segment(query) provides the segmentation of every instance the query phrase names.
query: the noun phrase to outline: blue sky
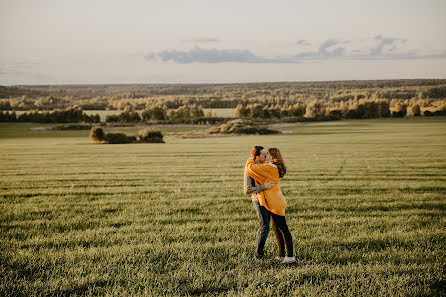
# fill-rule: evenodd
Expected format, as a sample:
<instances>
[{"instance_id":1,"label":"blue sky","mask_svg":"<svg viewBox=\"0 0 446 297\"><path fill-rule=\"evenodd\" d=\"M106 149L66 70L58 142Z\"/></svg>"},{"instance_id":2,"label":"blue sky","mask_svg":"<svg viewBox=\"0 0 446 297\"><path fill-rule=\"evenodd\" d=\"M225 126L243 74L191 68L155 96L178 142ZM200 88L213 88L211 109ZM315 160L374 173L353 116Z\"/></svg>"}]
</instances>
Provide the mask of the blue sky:
<instances>
[{"instance_id":1,"label":"blue sky","mask_svg":"<svg viewBox=\"0 0 446 297\"><path fill-rule=\"evenodd\" d=\"M140 1L58 0L20 1L0 0L0 36L2 45L0 55L0 85L29 84L124 83L205 83L374 79L421 78L446 78L446 1L437 0L415 1L386 0L288 1L210 1L171 1Z\"/></svg>"}]
</instances>

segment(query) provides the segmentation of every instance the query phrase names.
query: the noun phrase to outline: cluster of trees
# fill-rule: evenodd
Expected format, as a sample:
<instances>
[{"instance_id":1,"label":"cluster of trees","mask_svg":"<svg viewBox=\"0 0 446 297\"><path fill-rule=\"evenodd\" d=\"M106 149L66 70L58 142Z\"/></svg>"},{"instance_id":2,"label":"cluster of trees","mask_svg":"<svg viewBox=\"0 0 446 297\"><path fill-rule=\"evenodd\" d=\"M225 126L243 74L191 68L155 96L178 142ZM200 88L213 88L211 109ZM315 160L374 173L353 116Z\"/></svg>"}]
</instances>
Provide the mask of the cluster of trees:
<instances>
[{"instance_id":1,"label":"cluster of trees","mask_svg":"<svg viewBox=\"0 0 446 297\"><path fill-rule=\"evenodd\" d=\"M418 116L446 115L446 99L438 103L438 108L434 113L426 109L423 114L421 111L424 101L411 100L408 104L404 101L382 99L376 98L366 98L358 100L350 100L346 102L326 102L319 100L312 101L306 105L302 103L298 103L293 105L288 105L281 107L278 105L270 106L272 105L251 104L245 105L240 104L236 107L235 116L239 118L266 119L274 118L278 119L286 117L316 119L363 119L393 117Z\"/></svg>"},{"instance_id":2,"label":"cluster of trees","mask_svg":"<svg viewBox=\"0 0 446 297\"><path fill-rule=\"evenodd\" d=\"M166 106L162 105L158 105L152 106L148 105L146 109L142 112L142 116L143 120L154 120L177 119L193 119L205 117L204 116L203 106L195 104L189 105L183 105L178 107L178 109L170 109Z\"/></svg>"},{"instance_id":3,"label":"cluster of trees","mask_svg":"<svg viewBox=\"0 0 446 297\"><path fill-rule=\"evenodd\" d=\"M249 104L245 106L241 104L237 105L235 112L235 117L240 118L270 118L293 117L300 117L304 115L306 111L306 106L302 103L297 103L293 105L287 105L282 107L279 105L264 105L257 103L255 104Z\"/></svg>"},{"instance_id":4,"label":"cluster of trees","mask_svg":"<svg viewBox=\"0 0 446 297\"><path fill-rule=\"evenodd\" d=\"M220 133L225 134L258 134L262 135L273 134L277 134L281 132L269 129L268 128L253 121L247 120L238 120L232 120L217 127L212 127L208 130L210 134Z\"/></svg>"},{"instance_id":5,"label":"cluster of trees","mask_svg":"<svg viewBox=\"0 0 446 297\"><path fill-rule=\"evenodd\" d=\"M96 123L100 123L100 118L99 114L93 115L88 115L84 113L82 109L78 107L70 107L63 110L46 111L46 112L33 111L25 113L18 115L14 112L5 111L0 111L0 122L26 122L49 123L77 123L81 122Z\"/></svg>"},{"instance_id":6,"label":"cluster of trees","mask_svg":"<svg viewBox=\"0 0 446 297\"><path fill-rule=\"evenodd\" d=\"M128 123L135 122L140 122L141 118L138 113L134 110L132 105L127 105L122 112L117 113L119 114L113 115L107 115L106 118L106 122L130 122Z\"/></svg>"},{"instance_id":7,"label":"cluster of trees","mask_svg":"<svg viewBox=\"0 0 446 297\"><path fill-rule=\"evenodd\" d=\"M96 126L91 128L90 133L90 138L92 142L99 143L117 144L134 143L164 143L163 136L162 132L158 130L146 129L139 131L139 139L134 136L130 136L123 133L105 133L101 127Z\"/></svg>"},{"instance_id":8,"label":"cluster of trees","mask_svg":"<svg viewBox=\"0 0 446 297\"><path fill-rule=\"evenodd\" d=\"M176 119L194 119L203 118L204 114L202 106L194 104L192 105L187 105L181 106L177 109L169 109L165 106L161 105L149 106L141 112L141 117L134 109L132 105L126 105L123 111L115 115L108 115L106 118L106 122L125 122L154 121L158 121Z\"/></svg>"},{"instance_id":9,"label":"cluster of trees","mask_svg":"<svg viewBox=\"0 0 446 297\"><path fill-rule=\"evenodd\" d=\"M34 98L26 95L15 98L4 99L0 99L0 110L45 110L47 111L57 109L64 109L73 105L73 101L69 102L69 98L55 98L51 96L47 96Z\"/></svg>"},{"instance_id":10,"label":"cluster of trees","mask_svg":"<svg viewBox=\"0 0 446 297\"><path fill-rule=\"evenodd\" d=\"M341 103L338 108L333 109L329 109L325 112L329 115L339 118L352 119L363 119L374 118L391 117L390 104L388 100L382 99L372 99L370 100L366 99L362 99L357 102L350 102L350 104Z\"/></svg>"}]
</instances>

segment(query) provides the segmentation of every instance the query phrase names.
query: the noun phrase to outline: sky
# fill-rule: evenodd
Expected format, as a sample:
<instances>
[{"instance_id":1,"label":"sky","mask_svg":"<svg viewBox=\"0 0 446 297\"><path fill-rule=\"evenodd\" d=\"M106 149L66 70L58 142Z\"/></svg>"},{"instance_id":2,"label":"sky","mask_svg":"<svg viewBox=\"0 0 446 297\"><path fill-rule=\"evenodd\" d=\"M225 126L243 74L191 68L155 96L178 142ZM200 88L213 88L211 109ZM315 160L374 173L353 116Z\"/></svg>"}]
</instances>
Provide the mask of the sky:
<instances>
[{"instance_id":1,"label":"sky","mask_svg":"<svg viewBox=\"0 0 446 297\"><path fill-rule=\"evenodd\" d=\"M204 0L123 1L107 0L0 0L0 85L43 84L105 84L128 83L212 83L389 79L434 78L446 79L446 0L324 0L300 1L228 0L224 1Z\"/></svg>"}]
</instances>

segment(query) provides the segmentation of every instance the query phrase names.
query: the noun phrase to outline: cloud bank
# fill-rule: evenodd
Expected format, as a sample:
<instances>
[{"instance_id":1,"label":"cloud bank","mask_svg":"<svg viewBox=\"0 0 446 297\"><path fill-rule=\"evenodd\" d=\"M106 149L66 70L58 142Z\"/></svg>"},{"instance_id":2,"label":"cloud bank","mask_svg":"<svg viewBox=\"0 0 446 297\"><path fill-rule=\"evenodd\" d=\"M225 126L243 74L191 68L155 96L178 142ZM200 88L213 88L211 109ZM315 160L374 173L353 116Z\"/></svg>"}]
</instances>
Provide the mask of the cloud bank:
<instances>
[{"instance_id":1,"label":"cloud bank","mask_svg":"<svg viewBox=\"0 0 446 297\"><path fill-rule=\"evenodd\" d=\"M406 48L405 46L407 39L388 37L384 37L381 35L377 35L372 38L364 39L360 43L351 41L345 41L334 39L328 39L321 44L318 50L312 51L302 52L295 55L295 58L299 60L313 60L336 59L367 60L392 60L415 59L441 59L446 58L446 50L441 52L424 54L416 50Z\"/></svg>"},{"instance_id":2,"label":"cloud bank","mask_svg":"<svg viewBox=\"0 0 446 297\"><path fill-rule=\"evenodd\" d=\"M346 52L346 48L344 47L338 46L338 45L346 43L348 43L348 41L341 41L334 39L329 39L327 40L321 44L318 51L298 53L295 57L298 59L322 59L340 57L345 56Z\"/></svg>"},{"instance_id":3,"label":"cloud bank","mask_svg":"<svg viewBox=\"0 0 446 297\"><path fill-rule=\"evenodd\" d=\"M298 63L298 60L293 59L277 57L279 58L268 58L254 55L251 51L247 50L231 49L204 49L196 47L188 51L167 50L157 53L153 53L146 55L146 60L155 60L159 59L164 62L168 62L170 61L182 64L197 63Z\"/></svg>"},{"instance_id":4,"label":"cloud bank","mask_svg":"<svg viewBox=\"0 0 446 297\"><path fill-rule=\"evenodd\" d=\"M285 57L278 56L273 58L260 56L253 54L250 50L234 49L219 49L215 48L209 49L202 48L197 46L190 50L183 51L179 50L166 50L155 53L150 53L144 57L148 60L159 60L165 62L172 62L181 64L200 63L282 63L295 64L303 61L337 59L364 60L384 60L421 59L442 59L446 58L446 50L440 52L422 53L416 50L408 49L406 45L407 39L391 37L384 37L380 34L373 37L359 41L328 39L322 42L316 50L300 52L296 54ZM307 47L312 46L310 42L306 40L299 40L295 43L300 47ZM213 38L206 38L202 39L195 39L190 41L214 42L218 40Z\"/></svg>"}]
</instances>

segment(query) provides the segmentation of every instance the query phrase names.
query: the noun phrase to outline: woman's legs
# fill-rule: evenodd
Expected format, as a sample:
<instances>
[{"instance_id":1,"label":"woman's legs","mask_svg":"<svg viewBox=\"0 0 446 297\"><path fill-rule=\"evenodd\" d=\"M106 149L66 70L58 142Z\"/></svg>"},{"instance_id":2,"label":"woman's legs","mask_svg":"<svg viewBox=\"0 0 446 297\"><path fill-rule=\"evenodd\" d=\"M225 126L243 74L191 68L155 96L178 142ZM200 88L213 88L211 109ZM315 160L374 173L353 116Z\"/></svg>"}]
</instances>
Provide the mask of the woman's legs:
<instances>
[{"instance_id":1,"label":"woman's legs","mask_svg":"<svg viewBox=\"0 0 446 297\"><path fill-rule=\"evenodd\" d=\"M285 216L280 216L273 213L271 213L272 219L280 233L282 234L285 241L285 244L287 252L287 257L293 257L293 243L291 234L286 223Z\"/></svg>"},{"instance_id":2,"label":"woman's legs","mask_svg":"<svg viewBox=\"0 0 446 297\"><path fill-rule=\"evenodd\" d=\"M274 218L272 221L272 228L274 232L275 237L277 242L278 254L279 257L285 257L285 246L284 237L282 233L278 228L276 224Z\"/></svg>"}]
</instances>

